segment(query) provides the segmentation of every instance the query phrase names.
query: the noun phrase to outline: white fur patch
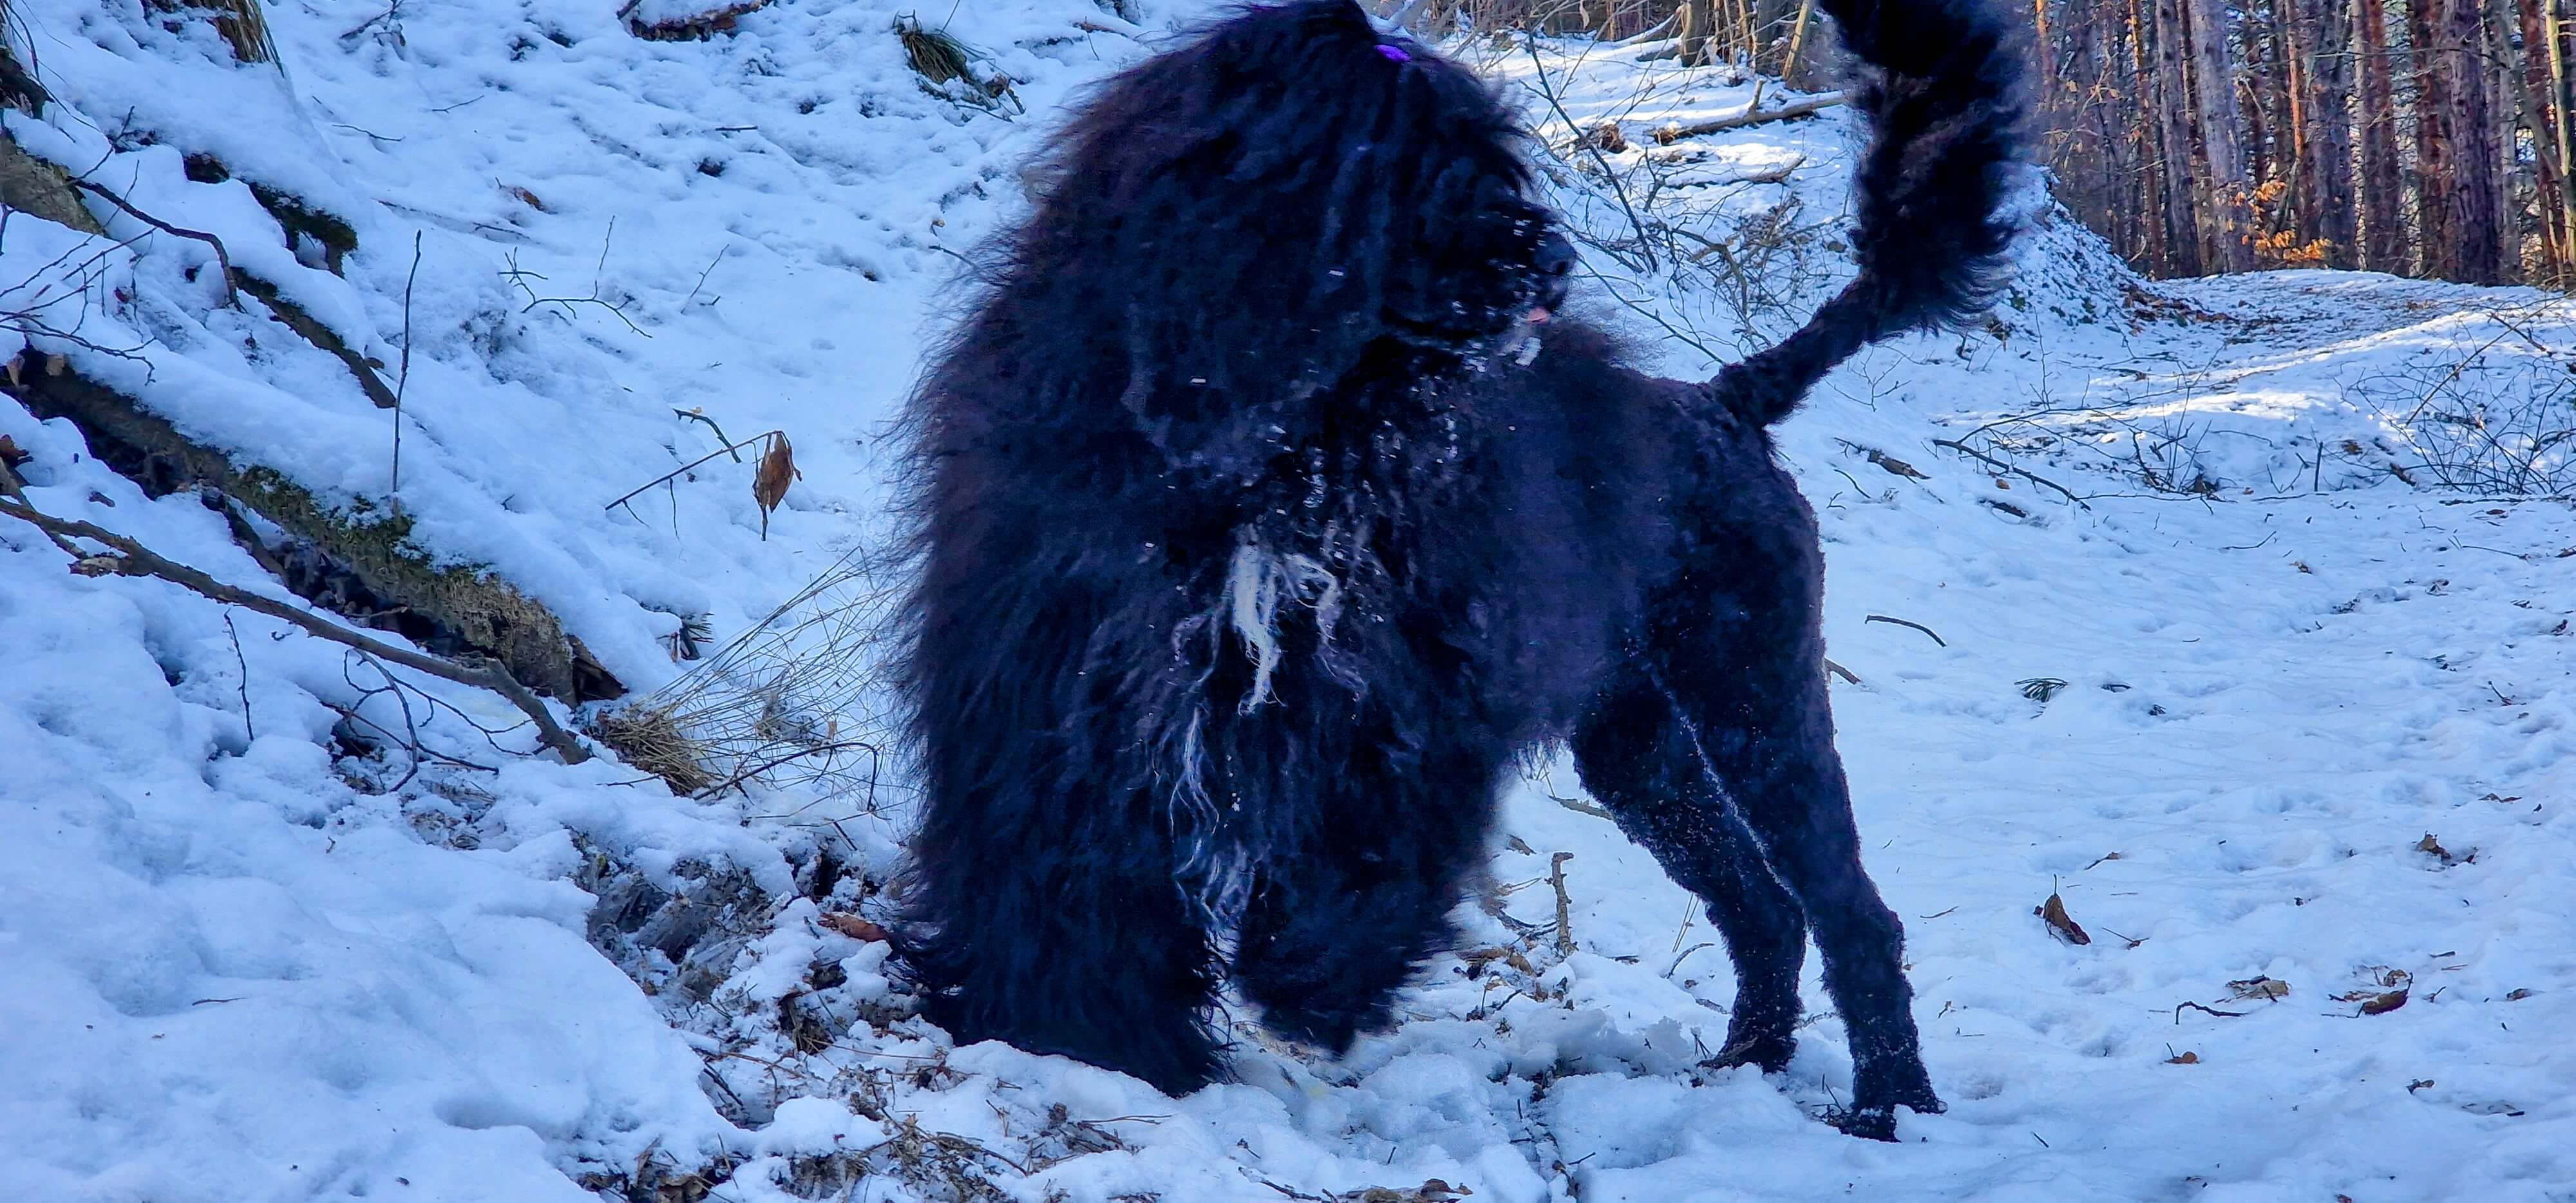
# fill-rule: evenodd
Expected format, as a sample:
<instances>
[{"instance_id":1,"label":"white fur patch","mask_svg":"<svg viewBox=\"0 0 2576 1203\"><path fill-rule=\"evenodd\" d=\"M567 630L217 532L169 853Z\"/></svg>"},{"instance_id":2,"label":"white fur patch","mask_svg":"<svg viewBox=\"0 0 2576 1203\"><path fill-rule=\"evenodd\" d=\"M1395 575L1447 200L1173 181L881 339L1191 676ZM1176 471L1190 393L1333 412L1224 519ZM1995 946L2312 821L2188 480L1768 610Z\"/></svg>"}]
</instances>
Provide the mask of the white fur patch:
<instances>
[{"instance_id":1,"label":"white fur patch","mask_svg":"<svg viewBox=\"0 0 2576 1203\"><path fill-rule=\"evenodd\" d=\"M1307 605L1315 612L1320 643L1329 647L1342 604L1343 584L1323 562L1307 555L1269 551L1248 531L1241 534L1228 570L1223 609L1254 667L1254 682L1238 706L1247 714L1272 698L1271 679L1282 659L1277 621L1283 599Z\"/></svg>"}]
</instances>

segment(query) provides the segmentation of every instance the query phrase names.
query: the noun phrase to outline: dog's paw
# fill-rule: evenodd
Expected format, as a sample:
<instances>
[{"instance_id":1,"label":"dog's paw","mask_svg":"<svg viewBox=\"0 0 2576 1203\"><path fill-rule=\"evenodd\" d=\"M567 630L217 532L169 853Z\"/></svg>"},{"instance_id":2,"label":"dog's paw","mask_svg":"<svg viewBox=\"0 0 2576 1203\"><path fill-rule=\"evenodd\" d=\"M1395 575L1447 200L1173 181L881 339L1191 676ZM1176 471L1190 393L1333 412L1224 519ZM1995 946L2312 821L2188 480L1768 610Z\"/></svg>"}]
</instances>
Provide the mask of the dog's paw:
<instances>
[{"instance_id":1,"label":"dog's paw","mask_svg":"<svg viewBox=\"0 0 2576 1203\"><path fill-rule=\"evenodd\" d=\"M1892 1108L1876 1107L1830 1108L1823 1117L1826 1123L1849 1135L1861 1138L1887 1142L1895 1142L1895 1117Z\"/></svg>"}]
</instances>

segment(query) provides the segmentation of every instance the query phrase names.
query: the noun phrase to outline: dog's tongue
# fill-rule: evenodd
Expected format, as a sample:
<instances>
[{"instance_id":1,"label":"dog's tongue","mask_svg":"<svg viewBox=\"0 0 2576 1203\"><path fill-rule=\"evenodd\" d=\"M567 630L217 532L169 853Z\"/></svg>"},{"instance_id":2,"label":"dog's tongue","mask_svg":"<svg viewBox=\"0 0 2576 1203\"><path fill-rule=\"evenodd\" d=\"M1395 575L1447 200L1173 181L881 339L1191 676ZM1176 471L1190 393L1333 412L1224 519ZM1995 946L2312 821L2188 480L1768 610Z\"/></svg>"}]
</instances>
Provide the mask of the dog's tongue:
<instances>
[{"instance_id":1,"label":"dog's tongue","mask_svg":"<svg viewBox=\"0 0 2576 1203\"><path fill-rule=\"evenodd\" d=\"M1531 325L1545 324L1552 315L1551 310L1542 306L1531 309L1527 314L1525 320Z\"/></svg>"}]
</instances>

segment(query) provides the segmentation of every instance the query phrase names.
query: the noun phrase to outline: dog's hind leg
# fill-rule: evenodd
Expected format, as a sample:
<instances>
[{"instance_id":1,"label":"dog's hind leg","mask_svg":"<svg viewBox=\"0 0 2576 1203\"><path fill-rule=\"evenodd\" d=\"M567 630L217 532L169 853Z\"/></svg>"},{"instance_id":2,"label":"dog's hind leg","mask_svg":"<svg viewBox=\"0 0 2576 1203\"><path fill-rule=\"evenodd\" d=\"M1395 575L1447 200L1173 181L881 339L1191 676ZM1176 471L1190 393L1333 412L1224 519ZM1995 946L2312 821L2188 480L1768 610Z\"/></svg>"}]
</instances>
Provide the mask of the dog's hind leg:
<instances>
[{"instance_id":1,"label":"dog's hind leg","mask_svg":"<svg viewBox=\"0 0 2576 1203\"><path fill-rule=\"evenodd\" d=\"M1729 808L1680 721L1673 702L1645 671L1632 670L1600 698L1577 732L1573 749L1583 781L1633 841L1652 852L1674 881L1702 899L1725 944L1739 980L1724 1045L1714 1061L1721 1065L1753 1064L1770 1073L1784 1069L1792 1056L1801 1005L1797 988L1805 953L1806 921L1797 901L1773 875L1749 829Z\"/></svg>"},{"instance_id":2,"label":"dog's hind leg","mask_svg":"<svg viewBox=\"0 0 2576 1203\"><path fill-rule=\"evenodd\" d=\"M1448 914L1460 900L1467 872L1478 862L1500 768L1490 756L1462 751L1413 755L1365 752L1333 771L1309 770L1313 796L1290 803L1317 807L1305 838L1261 866L1240 929L1235 975L1244 996L1262 1009L1262 1022L1271 1032L1339 1055L1359 1033L1387 1027L1395 995L1426 958L1449 942Z\"/></svg>"},{"instance_id":3,"label":"dog's hind leg","mask_svg":"<svg viewBox=\"0 0 2576 1203\"><path fill-rule=\"evenodd\" d=\"M1650 598L1642 657L1625 672L1644 675L1673 708L1690 751L1750 831L1776 881L1797 903L1823 959L1825 985L1848 1031L1855 1068L1852 1106L1842 1125L1854 1133L1890 1139L1897 1104L1925 1113L1942 1110L1923 1065L1902 958L1903 929L1863 867L1847 786L1833 739L1820 624L1822 562L1812 515L1776 467L1746 465L1712 475L1726 491L1685 520L1702 531L1682 572ZM1695 822L1701 837L1650 845L1659 853L1724 844L1725 815L1709 805L1698 814L1648 821L1687 832ZM1676 877L1706 872L1686 856L1670 866Z\"/></svg>"}]
</instances>

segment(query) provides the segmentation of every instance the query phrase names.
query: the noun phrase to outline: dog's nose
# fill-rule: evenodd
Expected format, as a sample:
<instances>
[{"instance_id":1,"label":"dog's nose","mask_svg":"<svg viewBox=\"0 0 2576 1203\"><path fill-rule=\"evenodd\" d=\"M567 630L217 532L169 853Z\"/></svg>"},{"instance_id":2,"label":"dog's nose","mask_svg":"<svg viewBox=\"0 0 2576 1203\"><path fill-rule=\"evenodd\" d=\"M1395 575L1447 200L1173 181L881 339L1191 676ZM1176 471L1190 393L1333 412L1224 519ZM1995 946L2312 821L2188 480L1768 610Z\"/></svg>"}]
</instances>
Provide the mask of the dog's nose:
<instances>
[{"instance_id":1,"label":"dog's nose","mask_svg":"<svg viewBox=\"0 0 2576 1203\"><path fill-rule=\"evenodd\" d=\"M1548 277L1561 277L1570 273L1577 261L1577 254L1571 243L1561 235L1551 232L1540 243L1534 256L1533 266L1540 275Z\"/></svg>"}]
</instances>

